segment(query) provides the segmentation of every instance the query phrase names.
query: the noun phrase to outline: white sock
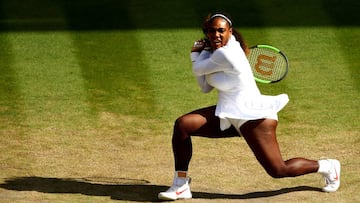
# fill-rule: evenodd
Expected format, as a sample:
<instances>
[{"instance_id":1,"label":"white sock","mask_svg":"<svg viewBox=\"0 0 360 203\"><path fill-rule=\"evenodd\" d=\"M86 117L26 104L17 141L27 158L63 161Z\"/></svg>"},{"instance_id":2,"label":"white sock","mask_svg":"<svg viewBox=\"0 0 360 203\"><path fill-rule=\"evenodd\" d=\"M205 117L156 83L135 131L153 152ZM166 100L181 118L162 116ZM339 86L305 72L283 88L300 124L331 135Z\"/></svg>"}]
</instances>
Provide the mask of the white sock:
<instances>
[{"instance_id":1,"label":"white sock","mask_svg":"<svg viewBox=\"0 0 360 203\"><path fill-rule=\"evenodd\" d=\"M318 172L321 173L328 173L331 168L331 163L327 160L318 160L319 167Z\"/></svg>"}]
</instances>

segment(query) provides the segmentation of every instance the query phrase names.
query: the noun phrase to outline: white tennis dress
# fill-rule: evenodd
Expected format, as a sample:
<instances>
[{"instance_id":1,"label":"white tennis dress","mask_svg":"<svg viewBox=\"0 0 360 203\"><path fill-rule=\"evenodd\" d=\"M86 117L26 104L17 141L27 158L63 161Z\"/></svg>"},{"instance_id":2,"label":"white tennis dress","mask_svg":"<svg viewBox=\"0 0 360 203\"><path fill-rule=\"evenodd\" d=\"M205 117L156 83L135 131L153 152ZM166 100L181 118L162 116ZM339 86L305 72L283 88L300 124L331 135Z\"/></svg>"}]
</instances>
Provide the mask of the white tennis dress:
<instances>
[{"instance_id":1,"label":"white tennis dress","mask_svg":"<svg viewBox=\"0 0 360 203\"><path fill-rule=\"evenodd\" d=\"M277 119L277 114L289 101L287 94L282 94L275 96L262 95L257 86L249 63L246 56L239 43L233 35L231 37L226 45L212 52L204 49L201 53L197 52L191 52L191 58L193 66L193 71L202 90L205 93L210 92L214 87L218 92L218 101L216 107L215 115L220 118L220 126L223 131L231 126L229 119L254 120L264 118L272 118Z\"/></svg>"}]
</instances>

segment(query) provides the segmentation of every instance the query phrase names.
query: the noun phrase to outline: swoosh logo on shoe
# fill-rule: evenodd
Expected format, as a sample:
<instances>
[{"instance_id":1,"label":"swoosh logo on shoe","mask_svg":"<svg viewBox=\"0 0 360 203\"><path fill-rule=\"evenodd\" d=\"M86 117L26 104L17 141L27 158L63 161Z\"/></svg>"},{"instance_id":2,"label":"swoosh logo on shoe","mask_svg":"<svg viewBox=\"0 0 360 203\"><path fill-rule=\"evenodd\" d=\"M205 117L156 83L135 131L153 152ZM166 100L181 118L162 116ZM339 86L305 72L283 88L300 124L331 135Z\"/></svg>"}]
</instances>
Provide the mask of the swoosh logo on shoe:
<instances>
[{"instance_id":1,"label":"swoosh logo on shoe","mask_svg":"<svg viewBox=\"0 0 360 203\"><path fill-rule=\"evenodd\" d=\"M183 193L187 190L189 189L187 188L183 189L185 190L180 191L176 191L176 195L179 195Z\"/></svg>"},{"instance_id":2,"label":"swoosh logo on shoe","mask_svg":"<svg viewBox=\"0 0 360 203\"><path fill-rule=\"evenodd\" d=\"M334 178L337 182L339 179L338 173L335 167L335 172L336 176Z\"/></svg>"}]
</instances>

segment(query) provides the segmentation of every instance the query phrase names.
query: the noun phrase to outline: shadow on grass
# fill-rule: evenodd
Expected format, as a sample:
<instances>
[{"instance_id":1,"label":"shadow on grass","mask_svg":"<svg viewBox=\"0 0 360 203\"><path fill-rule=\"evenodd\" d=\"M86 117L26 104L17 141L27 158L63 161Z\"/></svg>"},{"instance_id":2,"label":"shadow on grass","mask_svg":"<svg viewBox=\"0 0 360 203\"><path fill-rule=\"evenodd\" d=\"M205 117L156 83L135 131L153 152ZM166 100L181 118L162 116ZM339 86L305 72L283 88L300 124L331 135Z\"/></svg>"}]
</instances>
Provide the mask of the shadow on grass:
<instances>
[{"instance_id":1,"label":"shadow on grass","mask_svg":"<svg viewBox=\"0 0 360 203\"><path fill-rule=\"evenodd\" d=\"M265 1L259 0L242 1L234 0L221 1L215 0L209 0L205 2L198 0L168 1L164 0L139 0L135 1L123 0L74 0L70 1L56 0L29 0L25 1L21 0L0 0L0 31L35 30L100 30L129 29L161 29L198 28L202 23L202 19L210 12L222 10L232 14L233 19L239 19L239 25L247 27L284 26L359 26L359 13L358 11L360 4L358 0L304 0L300 1L272 0Z\"/></svg>"},{"instance_id":2,"label":"shadow on grass","mask_svg":"<svg viewBox=\"0 0 360 203\"><path fill-rule=\"evenodd\" d=\"M112 199L118 200L135 201L141 202L150 201L158 201L157 194L162 191L166 190L169 186L157 185L151 185L149 181L144 180L126 179L116 179L118 180L113 182L103 181L96 181L88 179L66 179L56 178L34 177L18 177L16 178L6 179L4 183L0 184L0 188L18 191L34 191L46 193L82 194L92 196L108 196ZM210 199L249 199L270 197L293 192L302 191L314 191L318 192L322 191L318 188L304 186L299 186L297 187L285 188L278 190L254 192L243 194L227 194L215 193L199 192L193 191L193 198ZM124 181L124 185L120 183Z\"/></svg>"}]
</instances>

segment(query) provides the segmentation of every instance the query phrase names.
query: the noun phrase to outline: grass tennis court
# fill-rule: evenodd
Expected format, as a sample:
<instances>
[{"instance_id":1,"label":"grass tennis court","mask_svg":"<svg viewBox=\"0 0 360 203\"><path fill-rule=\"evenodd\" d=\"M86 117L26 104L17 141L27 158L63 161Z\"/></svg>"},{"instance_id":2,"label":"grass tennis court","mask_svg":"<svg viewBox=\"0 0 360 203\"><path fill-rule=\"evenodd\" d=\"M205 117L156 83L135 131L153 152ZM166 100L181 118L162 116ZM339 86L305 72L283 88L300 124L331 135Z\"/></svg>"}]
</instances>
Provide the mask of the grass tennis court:
<instances>
[{"instance_id":1,"label":"grass tennis court","mask_svg":"<svg viewBox=\"0 0 360 203\"><path fill-rule=\"evenodd\" d=\"M330 157L339 159L342 164L342 182L339 191L329 194L320 192L321 176L317 174L285 179L273 179L261 168L243 139L236 138L215 140L200 138L193 138L194 153L189 172L193 179L191 186L194 198L185 202L357 202L360 198L360 110L359 106L360 86L360 16L358 12L360 4L357 0L307 0L299 2L276 0L263 1L253 0L242 3L234 0L223 1L113 0L98 0L48 1L44 0L12 1L0 0L0 202L156 202L158 192L165 190L171 184L173 173L173 158L171 148L171 137L173 121L179 116L192 110L212 104L217 100L215 92L206 95L201 93L192 74L189 53L193 41L203 36L200 30L203 17L209 12L223 10L231 14L237 28L241 31L249 45L268 44L278 47L287 54L290 64L290 72L284 80L277 84L258 85L264 94L288 93L291 101L279 115L278 139L284 159L299 156L315 159Z\"/></svg>"}]
</instances>

